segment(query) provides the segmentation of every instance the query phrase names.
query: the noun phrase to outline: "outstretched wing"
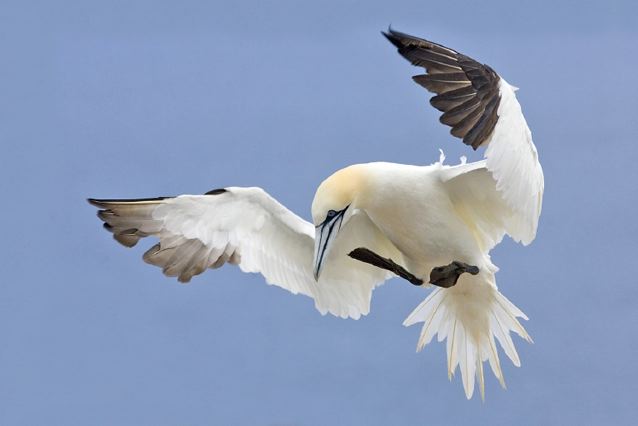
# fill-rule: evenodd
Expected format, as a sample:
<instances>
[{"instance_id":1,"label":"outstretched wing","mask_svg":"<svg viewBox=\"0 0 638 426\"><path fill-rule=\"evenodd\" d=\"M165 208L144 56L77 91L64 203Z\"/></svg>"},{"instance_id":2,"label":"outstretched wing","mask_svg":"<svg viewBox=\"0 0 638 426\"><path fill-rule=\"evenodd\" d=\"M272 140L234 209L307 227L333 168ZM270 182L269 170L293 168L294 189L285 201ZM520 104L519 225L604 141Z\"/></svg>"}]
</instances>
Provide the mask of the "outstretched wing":
<instances>
[{"instance_id":1,"label":"outstretched wing","mask_svg":"<svg viewBox=\"0 0 638 426\"><path fill-rule=\"evenodd\" d=\"M430 103L437 109L443 112L440 122L452 127L451 132L454 136L462 138L464 143L476 149L488 139L498 121L497 110L500 102L499 87L499 76L489 67L451 49L429 41L391 30L384 34L398 49L399 53L414 65L425 68L428 74L413 76L414 81L437 95L431 98Z\"/></svg>"},{"instance_id":2,"label":"outstretched wing","mask_svg":"<svg viewBox=\"0 0 638 426\"><path fill-rule=\"evenodd\" d=\"M185 282L209 268L217 268L227 263L236 264L245 272L261 273L269 284L274 284L295 294L299 293L314 298L317 309L324 314L328 312L338 316L355 318L368 313L372 289L387 278L385 273L348 258L345 253L334 253L335 259L328 259L325 274L316 283L311 272L314 246L314 227L287 209L260 188L231 188L213 190L205 195L183 195L175 197L129 200L105 200L89 199L90 203L99 208L98 216L117 241L128 247L136 245L140 238L151 236L159 238L159 242L144 253L143 259L148 263L161 267L167 276L177 277L179 281Z\"/></svg>"},{"instance_id":3,"label":"outstretched wing","mask_svg":"<svg viewBox=\"0 0 638 426\"><path fill-rule=\"evenodd\" d=\"M516 240L528 245L535 237L539 217L541 212L544 187L543 173L530 132L512 87L490 67L454 50L432 42L391 30L383 34L397 47L400 54L414 65L425 68L426 74L413 77L416 82L435 94L429 102L444 114L439 118L442 123L452 127L451 133L476 150L481 146L486 146L486 166L496 183L496 188L513 213L510 235Z\"/></svg>"}]
</instances>

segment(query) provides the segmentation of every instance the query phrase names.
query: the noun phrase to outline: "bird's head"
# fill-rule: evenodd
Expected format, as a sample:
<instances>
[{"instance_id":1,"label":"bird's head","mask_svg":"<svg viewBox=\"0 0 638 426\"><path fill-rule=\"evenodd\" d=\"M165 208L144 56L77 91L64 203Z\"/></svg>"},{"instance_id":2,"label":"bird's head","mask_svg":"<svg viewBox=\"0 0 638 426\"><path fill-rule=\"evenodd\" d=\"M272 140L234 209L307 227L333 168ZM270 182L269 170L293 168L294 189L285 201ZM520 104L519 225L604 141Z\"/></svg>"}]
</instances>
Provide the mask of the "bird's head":
<instances>
[{"instance_id":1,"label":"bird's head","mask_svg":"<svg viewBox=\"0 0 638 426\"><path fill-rule=\"evenodd\" d=\"M318 279L324 264L341 228L347 223L355 211L365 187L365 175L362 165L353 165L338 171L323 181L317 190L312 205L312 215L316 233L315 237L314 266L313 270L315 279Z\"/></svg>"}]
</instances>

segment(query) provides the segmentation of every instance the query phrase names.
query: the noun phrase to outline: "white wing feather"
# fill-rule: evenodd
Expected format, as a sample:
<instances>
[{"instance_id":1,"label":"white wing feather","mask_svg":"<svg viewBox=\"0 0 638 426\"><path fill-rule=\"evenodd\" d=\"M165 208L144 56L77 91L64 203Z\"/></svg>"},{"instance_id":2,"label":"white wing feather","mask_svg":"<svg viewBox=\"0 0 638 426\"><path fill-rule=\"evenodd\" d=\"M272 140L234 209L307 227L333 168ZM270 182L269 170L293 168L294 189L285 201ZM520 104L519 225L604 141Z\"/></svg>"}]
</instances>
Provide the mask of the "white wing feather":
<instances>
[{"instance_id":1,"label":"white wing feather","mask_svg":"<svg viewBox=\"0 0 638 426\"><path fill-rule=\"evenodd\" d=\"M356 214L342 230L330 255L319 281L315 282L312 272L314 241L314 226L291 212L260 188L243 188L233 187L215 195L183 195L173 198L150 200L90 200L92 204L104 209L98 213L118 241L128 246L134 246L140 237L155 236L161 241L145 253L144 261L162 267L165 275L178 277L184 283L208 268L216 268L227 262L237 264L243 272L262 273L267 283L281 287L295 294L303 294L314 299L316 308L323 314L330 312L336 316L357 318L368 313L372 290L389 276L387 272L349 258L346 253L359 246L376 247L382 253L389 253L383 246L386 242L380 233L363 212Z\"/></svg>"},{"instance_id":2,"label":"white wing feather","mask_svg":"<svg viewBox=\"0 0 638 426\"><path fill-rule=\"evenodd\" d=\"M498 110L498 120L491 137L485 153L487 169L491 172L496 182L496 188L502 195L504 200L514 213L514 221L507 233L514 239L526 245L535 239L539 219L542 207L542 200L544 188L544 178L537 151L532 139L531 133L515 95L514 89L501 77L499 84L499 88L501 99Z\"/></svg>"},{"instance_id":3,"label":"white wing feather","mask_svg":"<svg viewBox=\"0 0 638 426\"><path fill-rule=\"evenodd\" d=\"M450 197L457 212L474 232L485 252L489 252L506 234L527 246L535 238L539 217L541 212L544 183L543 173L536 149L531 138L531 134L514 93L513 88L501 79L501 101L498 112L499 118L491 137L485 153L486 160L453 166L445 166L439 161L441 179L447 187Z\"/></svg>"}]
</instances>

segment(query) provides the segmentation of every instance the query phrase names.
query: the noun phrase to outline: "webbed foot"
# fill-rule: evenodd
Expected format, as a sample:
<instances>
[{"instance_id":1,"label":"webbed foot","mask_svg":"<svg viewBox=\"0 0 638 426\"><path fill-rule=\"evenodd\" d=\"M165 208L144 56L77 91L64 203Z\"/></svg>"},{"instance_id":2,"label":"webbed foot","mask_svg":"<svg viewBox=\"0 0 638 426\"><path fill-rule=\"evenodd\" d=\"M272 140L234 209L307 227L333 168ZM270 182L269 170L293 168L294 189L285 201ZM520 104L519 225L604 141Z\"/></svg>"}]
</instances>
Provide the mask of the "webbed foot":
<instances>
[{"instance_id":1,"label":"webbed foot","mask_svg":"<svg viewBox=\"0 0 638 426\"><path fill-rule=\"evenodd\" d=\"M430 274L430 283L444 288L448 288L454 286L457 282L461 274L468 272L472 275L477 275L480 269L476 266L467 264L467 263L456 261L454 261L448 265L433 268Z\"/></svg>"},{"instance_id":2,"label":"webbed foot","mask_svg":"<svg viewBox=\"0 0 638 426\"><path fill-rule=\"evenodd\" d=\"M423 285L424 281L417 277L389 258L385 258L366 248L361 247L354 250L347 255L354 259L389 271L417 286ZM447 265L433 268L430 274L430 278L429 283L444 288L450 288L456 284L461 274L468 273L476 276L479 272L479 267L458 261L454 261Z\"/></svg>"}]
</instances>

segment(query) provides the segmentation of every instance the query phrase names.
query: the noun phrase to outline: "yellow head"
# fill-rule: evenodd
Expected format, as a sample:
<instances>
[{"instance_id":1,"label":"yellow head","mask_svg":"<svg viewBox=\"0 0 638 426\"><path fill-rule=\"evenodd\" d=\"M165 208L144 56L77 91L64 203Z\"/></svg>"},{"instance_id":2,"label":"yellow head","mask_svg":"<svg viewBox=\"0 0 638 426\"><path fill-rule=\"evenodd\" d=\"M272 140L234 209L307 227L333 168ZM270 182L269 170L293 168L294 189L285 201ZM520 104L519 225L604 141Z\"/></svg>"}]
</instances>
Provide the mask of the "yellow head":
<instances>
[{"instance_id":1,"label":"yellow head","mask_svg":"<svg viewBox=\"0 0 638 426\"><path fill-rule=\"evenodd\" d=\"M341 227L347 223L365 192L366 186L366 177L363 165L353 165L336 172L321 183L316 192L312 205L312 216L316 231L315 241L314 272L315 279L318 279L325 259L327 259L330 249Z\"/></svg>"},{"instance_id":2,"label":"yellow head","mask_svg":"<svg viewBox=\"0 0 638 426\"><path fill-rule=\"evenodd\" d=\"M336 172L322 182L316 191L312 206L312 216L315 226L321 224L326 218L327 213L331 210L337 211L341 211L362 197L365 187L365 175L363 165L352 165Z\"/></svg>"}]
</instances>

